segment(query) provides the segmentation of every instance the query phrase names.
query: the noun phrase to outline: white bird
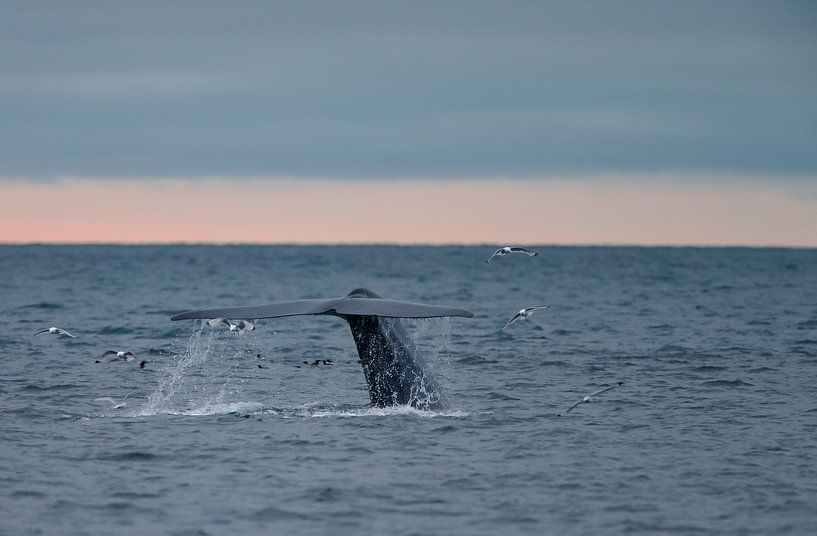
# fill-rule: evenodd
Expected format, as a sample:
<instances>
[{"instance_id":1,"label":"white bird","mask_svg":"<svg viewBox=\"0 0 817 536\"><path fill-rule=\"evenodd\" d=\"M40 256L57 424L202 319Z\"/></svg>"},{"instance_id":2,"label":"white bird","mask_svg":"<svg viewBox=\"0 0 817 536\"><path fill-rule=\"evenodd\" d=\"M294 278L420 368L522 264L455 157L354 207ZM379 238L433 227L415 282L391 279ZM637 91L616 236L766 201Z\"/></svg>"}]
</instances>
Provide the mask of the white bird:
<instances>
[{"instance_id":1,"label":"white bird","mask_svg":"<svg viewBox=\"0 0 817 536\"><path fill-rule=\"evenodd\" d=\"M63 335L73 338L77 337L67 331L61 328L55 327L49 327L51 328L44 329L37 332L32 336L35 336L44 333Z\"/></svg>"},{"instance_id":2,"label":"white bird","mask_svg":"<svg viewBox=\"0 0 817 536\"><path fill-rule=\"evenodd\" d=\"M592 401L595 396L615 388L622 386L624 382L620 381L614 385L604 384L602 388L590 394L583 397L566 410L564 413L559 415L565 415L574 409L574 408L583 403L588 403Z\"/></svg>"},{"instance_id":3,"label":"white bird","mask_svg":"<svg viewBox=\"0 0 817 536\"><path fill-rule=\"evenodd\" d=\"M241 334L247 331L251 331L255 329L254 324L248 321L244 320L238 320L234 322L229 320L229 328L231 332L236 332L237 334Z\"/></svg>"},{"instance_id":4,"label":"white bird","mask_svg":"<svg viewBox=\"0 0 817 536\"><path fill-rule=\"evenodd\" d=\"M255 329L254 325L250 322L245 320L239 320L235 321L223 318L216 318L214 319L206 320L207 325L211 327L215 327L221 324L224 324L228 326L230 331L239 334L241 334L247 331L251 331Z\"/></svg>"},{"instance_id":5,"label":"white bird","mask_svg":"<svg viewBox=\"0 0 817 536\"><path fill-rule=\"evenodd\" d=\"M534 311L547 309L551 306L547 305L548 306L539 306L524 308L519 310L505 325L500 331L504 330L509 326L516 321L520 319L528 319L532 315Z\"/></svg>"},{"instance_id":6,"label":"white bird","mask_svg":"<svg viewBox=\"0 0 817 536\"><path fill-rule=\"evenodd\" d=\"M515 253L523 253L529 256L537 256L538 253L529 250L525 248L519 247L506 246L496 250L492 255L486 262L490 263L492 259L496 256L501 256L510 254Z\"/></svg>"},{"instance_id":7,"label":"white bird","mask_svg":"<svg viewBox=\"0 0 817 536\"><path fill-rule=\"evenodd\" d=\"M109 402L112 404L112 409L119 409L127 405L126 401L128 397L137 392L138 391L132 391L126 395L121 400L117 400L111 397L102 397L94 399L94 401Z\"/></svg>"},{"instance_id":8,"label":"white bird","mask_svg":"<svg viewBox=\"0 0 817 536\"><path fill-rule=\"evenodd\" d=\"M111 355L115 356L111 359L121 359L127 362L134 360L134 356L133 352L129 351L115 351L109 350L105 352L95 360L95 363L100 363L106 357Z\"/></svg>"}]
</instances>

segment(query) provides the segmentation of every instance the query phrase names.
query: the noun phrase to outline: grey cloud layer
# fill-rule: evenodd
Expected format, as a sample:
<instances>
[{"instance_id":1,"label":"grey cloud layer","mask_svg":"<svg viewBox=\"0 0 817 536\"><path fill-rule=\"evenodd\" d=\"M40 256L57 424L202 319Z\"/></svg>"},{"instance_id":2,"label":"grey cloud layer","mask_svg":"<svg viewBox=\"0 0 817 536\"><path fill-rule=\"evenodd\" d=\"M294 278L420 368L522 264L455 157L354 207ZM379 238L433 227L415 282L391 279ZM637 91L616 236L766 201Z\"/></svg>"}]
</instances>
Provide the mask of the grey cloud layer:
<instances>
[{"instance_id":1,"label":"grey cloud layer","mask_svg":"<svg viewBox=\"0 0 817 536\"><path fill-rule=\"evenodd\" d=\"M507 3L439 2L214 3L6 2L0 22L0 176L99 175L123 176L148 175L433 176L529 176L567 172L685 170L739 171L807 174L817 172L817 8L810 2L673 2Z\"/></svg>"}]
</instances>

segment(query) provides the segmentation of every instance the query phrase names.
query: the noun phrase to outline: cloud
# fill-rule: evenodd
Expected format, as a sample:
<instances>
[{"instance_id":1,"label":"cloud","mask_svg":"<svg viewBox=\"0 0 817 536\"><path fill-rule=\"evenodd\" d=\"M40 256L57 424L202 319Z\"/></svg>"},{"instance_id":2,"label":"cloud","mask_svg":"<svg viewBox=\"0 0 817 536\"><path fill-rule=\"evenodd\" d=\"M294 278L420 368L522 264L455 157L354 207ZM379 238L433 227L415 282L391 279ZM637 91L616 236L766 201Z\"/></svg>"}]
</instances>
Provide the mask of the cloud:
<instances>
[{"instance_id":1,"label":"cloud","mask_svg":"<svg viewBox=\"0 0 817 536\"><path fill-rule=\"evenodd\" d=\"M0 24L0 175L188 175L337 177L430 176L445 178L690 170L807 174L817 171L817 71L813 70L817 8L808 3L725 2L584 2L580 4L535 2L407 2L279 3L163 2L160 8L138 3L52 2L10 3Z\"/></svg>"}]
</instances>

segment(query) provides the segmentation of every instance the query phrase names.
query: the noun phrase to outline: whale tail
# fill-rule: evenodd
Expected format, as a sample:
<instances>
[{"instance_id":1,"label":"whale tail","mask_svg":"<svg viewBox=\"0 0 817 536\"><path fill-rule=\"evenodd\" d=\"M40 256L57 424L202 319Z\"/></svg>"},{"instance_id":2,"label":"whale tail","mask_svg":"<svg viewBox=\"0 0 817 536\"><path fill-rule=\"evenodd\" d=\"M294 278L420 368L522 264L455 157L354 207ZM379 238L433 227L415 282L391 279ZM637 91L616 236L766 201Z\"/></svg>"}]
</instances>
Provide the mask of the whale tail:
<instances>
[{"instance_id":1,"label":"whale tail","mask_svg":"<svg viewBox=\"0 0 817 536\"><path fill-rule=\"evenodd\" d=\"M251 318L255 319L302 315L329 315L341 317L347 321L352 333L369 390L372 404L378 407L405 404L421 409L437 409L443 407L442 394L400 321L401 318L428 318L454 316L472 317L473 313L463 308L440 306L384 299L372 291L364 288L358 288L341 298L299 300L279 302L259 306L207 309L187 312L174 316L171 320L221 318L232 319Z\"/></svg>"}]
</instances>

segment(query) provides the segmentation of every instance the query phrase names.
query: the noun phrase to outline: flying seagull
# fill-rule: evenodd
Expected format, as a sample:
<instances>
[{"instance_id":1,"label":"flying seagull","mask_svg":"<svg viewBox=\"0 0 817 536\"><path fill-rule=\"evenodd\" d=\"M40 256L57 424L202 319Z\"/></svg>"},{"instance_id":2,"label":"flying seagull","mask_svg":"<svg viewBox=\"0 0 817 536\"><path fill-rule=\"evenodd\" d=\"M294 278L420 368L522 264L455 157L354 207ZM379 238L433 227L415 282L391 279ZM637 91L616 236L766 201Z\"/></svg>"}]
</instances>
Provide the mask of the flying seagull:
<instances>
[{"instance_id":1,"label":"flying seagull","mask_svg":"<svg viewBox=\"0 0 817 536\"><path fill-rule=\"evenodd\" d=\"M564 413L559 415L565 415L571 411L579 405L583 403L588 403L592 401L593 397L600 394L615 388L622 386L624 382L620 381L613 385L603 384L602 388L590 394L585 396L581 399L568 408Z\"/></svg>"},{"instance_id":2,"label":"flying seagull","mask_svg":"<svg viewBox=\"0 0 817 536\"><path fill-rule=\"evenodd\" d=\"M504 330L509 326L516 321L520 319L527 319L532 315L534 311L547 309L551 306L547 305L548 306L539 306L524 308L519 310L504 326L500 331Z\"/></svg>"},{"instance_id":3,"label":"flying seagull","mask_svg":"<svg viewBox=\"0 0 817 536\"><path fill-rule=\"evenodd\" d=\"M126 401L128 397L137 392L138 391L132 391L126 395L121 400L117 400L111 397L102 397L94 399L94 401L107 402L112 403L112 409L119 409L127 405Z\"/></svg>"},{"instance_id":4,"label":"flying seagull","mask_svg":"<svg viewBox=\"0 0 817 536\"><path fill-rule=\"evenodd\" d=\"M35 336L44 333L63 335L73 338L77 337L67 331L61 328L55 327L49 327L51 328L44 329L37 332L32 336Z\"/></svg>"},{"instance_id":5,"label":"flying seagull","mask_svg":"<svg viewBox=\"0 0 817 536\"><path fill-rule=\"evenodd\" d=\"M241 334L247 331L251 331L255 329L254 325L250 322L245 320L239 320L235 321L224 318L215 318L213 319L206 320L207 325L211 327L216 327L221 324L227 325L230 331L239 334Z\"/></svg>"},{"instance_id":6,"label":"flying seagull","mask_svg":"<svg viewBox=\"0 0 817 536\"><path fill-rule=\"evenodd\" d=\"M506 246L496 250L492 255L486 262L490 263L492 259L496 256L501 256L510 254L515 253L523 253L529 256L536 256L539 254L522 247L516 247Z\"/></svg>"},{"instance_id":7,"label":"flying seagull","mask_svg":"<svg viewBox=\"0 0 817 536\"><path fill-rule=\"evenodd\" d=\"M241 334L247 331L251 331L255 329L254 324L248 321L244 320L239 320L235 321L228 321L229 325L230 332L236 332L237 334Z\"/></svg>"},{"instance_id":8,"label":"flying seagull","mask_svg":"<svg viewBox=\"0 0 817 536\"><path fill-rule=\"evenodd\" d=\"M134 356L133 352L127 351L115 351L109 350L105 352L95 360L95 363L101 363L104 358L111 355L115 356L111 359L121 359L128 362L134 360Z\"/></svg>"}]
</instances>

